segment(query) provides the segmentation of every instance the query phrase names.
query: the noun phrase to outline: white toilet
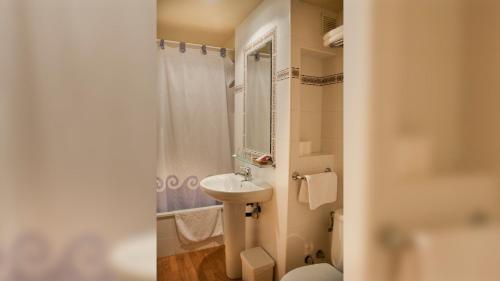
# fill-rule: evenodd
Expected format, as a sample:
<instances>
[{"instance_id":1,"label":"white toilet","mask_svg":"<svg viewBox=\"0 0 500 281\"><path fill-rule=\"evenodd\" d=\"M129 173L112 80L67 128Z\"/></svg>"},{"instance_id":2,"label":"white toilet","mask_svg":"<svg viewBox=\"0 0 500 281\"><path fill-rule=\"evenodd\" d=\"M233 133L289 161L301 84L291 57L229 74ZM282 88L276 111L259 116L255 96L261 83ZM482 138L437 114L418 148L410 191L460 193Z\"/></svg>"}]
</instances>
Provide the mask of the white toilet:
<instances>
[{"instance_id":1,"label":"white toilet","mask_svg":"<svg viewBox=\"0 0 500 281\"><path fill-rule=\"evenodd\" d=\"M343 276L342 272L343 268L343 209L340 209L335 211L334 220L334 228L332 232L331 255L331 259L333 266L329 264L325 263L316 264L299 267L287 273L280 281L301 281L305 280L312 281L343 281Z\"/></svg>"}]
</instances>

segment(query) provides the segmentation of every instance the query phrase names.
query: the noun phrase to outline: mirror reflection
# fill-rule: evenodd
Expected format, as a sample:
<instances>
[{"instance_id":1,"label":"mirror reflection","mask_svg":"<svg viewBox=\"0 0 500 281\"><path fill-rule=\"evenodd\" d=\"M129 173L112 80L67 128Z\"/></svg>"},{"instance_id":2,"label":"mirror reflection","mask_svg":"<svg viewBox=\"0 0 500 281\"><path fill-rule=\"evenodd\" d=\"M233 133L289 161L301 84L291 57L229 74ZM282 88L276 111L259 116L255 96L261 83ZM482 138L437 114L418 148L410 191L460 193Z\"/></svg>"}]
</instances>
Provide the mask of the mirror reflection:
<instances>
[{"instance_id":1,"label":"mirror reflection","mask_svg":"<svg viewBox=\"0 0 500 281\"><path fill-rule=\"evenodd\" d=\"M245 96L245 148L266 154L271 154L271 136L272 86L272 42L270 41L259 48L248 53L246 57L247 64L246 75L247 86Z\"/></svg>"}]
</instances>

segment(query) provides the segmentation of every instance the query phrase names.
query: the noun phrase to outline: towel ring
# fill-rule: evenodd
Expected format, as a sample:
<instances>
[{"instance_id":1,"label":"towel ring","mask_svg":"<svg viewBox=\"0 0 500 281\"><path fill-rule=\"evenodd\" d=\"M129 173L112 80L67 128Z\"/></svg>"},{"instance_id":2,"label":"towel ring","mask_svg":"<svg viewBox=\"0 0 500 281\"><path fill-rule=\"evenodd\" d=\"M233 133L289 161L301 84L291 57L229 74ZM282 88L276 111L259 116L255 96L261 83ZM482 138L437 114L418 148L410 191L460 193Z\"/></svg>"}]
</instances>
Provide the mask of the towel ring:
<instances>
[{"instance_id":1,"label":"towel ring","mask_svg":"<svg viewBox=\"0 0 500 281\"><path fill-rule=\"evenodd\" d=\"M300 175L298 172L294 172L292 175L292 179L295 180L301 180L305 179L305 177ZM324 171L324 173L327 173L333 171L329 168L326 168Z\"/></svg>"}]
</instances>

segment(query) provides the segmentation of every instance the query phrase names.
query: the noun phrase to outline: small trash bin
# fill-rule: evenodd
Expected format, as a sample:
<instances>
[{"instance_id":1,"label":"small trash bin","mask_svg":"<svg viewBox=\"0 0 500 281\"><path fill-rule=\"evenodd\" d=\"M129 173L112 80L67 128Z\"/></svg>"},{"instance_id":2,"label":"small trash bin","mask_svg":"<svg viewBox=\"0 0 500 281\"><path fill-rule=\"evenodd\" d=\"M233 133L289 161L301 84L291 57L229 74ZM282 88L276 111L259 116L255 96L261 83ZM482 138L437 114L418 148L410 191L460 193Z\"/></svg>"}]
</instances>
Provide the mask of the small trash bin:
<instances>
[{"instance_id":1,"label":"small trash bin","mask_svg":"<svg viewBox=\"0 0 500 281\"><path fill-rule=\"evenodd\" d=\"M274 266L275 262L261 247L256 247L244 251L240 253L241 258L242 262L242 277L243 281L273 281Z\"/></svg>"}]
</instances>

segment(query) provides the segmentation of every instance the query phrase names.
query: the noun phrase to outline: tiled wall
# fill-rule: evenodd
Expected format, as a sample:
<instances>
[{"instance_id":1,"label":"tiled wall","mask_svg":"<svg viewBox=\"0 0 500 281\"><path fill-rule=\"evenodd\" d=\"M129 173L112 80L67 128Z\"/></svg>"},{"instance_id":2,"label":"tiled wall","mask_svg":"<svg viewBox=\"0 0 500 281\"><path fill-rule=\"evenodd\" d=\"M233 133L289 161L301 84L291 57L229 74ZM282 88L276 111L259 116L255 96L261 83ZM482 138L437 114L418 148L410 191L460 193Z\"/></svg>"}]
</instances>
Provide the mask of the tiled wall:
<instances>
[{"instance_id":1,"label":"tiled wall","mask_svg":"<svg viewBox=\"0 0 500 281\"><path fill-rule=\"evenodd\" d=\"M334 154L337 160L335 164L335 170L339 173L341 173L343 160L342 158L343 144L343 49L338 49L335 56L324 61L323 66L323 70L327 75L338 74L337 82L328 84L323 86L323 101L321 110L323 115L321 143L322 151L329 154Z\"/></svg>"},{"instance_id":2,"label":"tiled wall","mask_svg":"<svg viewBox=\"0 0 500 281\"><path fill-rule=\"evenodd\" d=\"M306 251L321 249L326 252L329 261L330 235L327 231L330 211L341 206L342 185L339 186L339 200L334 204L328 204L313 211L305 204L299 204L297 200L298 184L291 179L292 172L296 171L304 174L322 171L328 166L341 174L342 122L342 84L340 80L342 76L342 52L336 49L322 47L321 20L321 9L299 1L277 0L266 0L236 29L236 44L235 150L242 146L243 122L243 63L245 46L272 28L277 27L277 54L276 69L277 73L276 92L276 169L264 169L252 168L255 177L266 180L274 186L274 195L272 201L261 204L263 211L259 220L247 224L247 235L255 235L247 238L247 246L262 246L277 262L275 280L279 280L285 272L302 265ZM297 148L302 135L315 140L315 149L319 152L326 152L312 157L299 157ZM310 49L320 53L321 60L302 60L302 49ZM301 74L316 76L323 79L315 81L320 85L305 85L311 81L302 83ZM290 27L291 10L293 19ZM242 163L236 163L237 168Z\"/></svg>"},{"instance_id":3,"label":"tiled wall","mask_svg":"<svg viewBox=\"0 0 500 281\"><path fill-rule=\"evenodd\" d=\"M305 174L322 172L327 168L332 168L339 176L337 203L324 205L315 210L311 210L307 204L299 203L297 199L299 188L299 182L290 180L289 187L286 271L304 265L304 257L309 254L313 255L319 249L323 250L327 256L326 260L317 260L317 262L330 261L330 234L328 230L331 210L342 207L343 184L342 180L343 96L343 53L341 48L326 48L322 46L321 15L323 9L297 0L292 0L292 67L299 68L299 75L291 80L291 130L290 171ZM299 156L299 141L312 141L313 154L309 156Z\"/></svg>"},{"instance_id":4,"label":"tiled wall","mask_svg":"<svg viewBox=\"0 0 500 281\"><path fill-rule=\"evenodd\" d=\"M260 246L273 257L276 262L275 280L279 280L285 274L286 246L286 235L289 166L290 134L290 117L289 113L290 103L290 80L284 79L276 82L276 154L275 160L276 168L270 168L262 169L251 167L254 177L265 180L275 187L272 200L261 204L262 210L260 218L256 221L247 221L247 241L250 241L251 246ZM276 66L277 71L288 68L290 64L290 0L265 0L236 28L235 43L235 56L236 60L235 69L236 84L235 95L235 151L242 147L243 143L243 92L245 47L254 42L271 30L276 28L277 37L276 44L277 49ZM245 164L235 163L236 168Z\"/></svg>"},{"instance_id":5,"label":"tiled wall","mask_svg":"<svg viewBox=\"0 0 500 281\"><path fill-rule=\"evenodd\" d=\"M300 86L300 125L300 141L312 141L312 153L318 153L321 151L321 147L322 113L323 94L324 90L323 86L303 83ZM323 60L312 55L302 55L301 60L300 71L301 75L300 80L305 75L312 77L323 77Z\"/></svg>"},{"instance_id":6,"label":"tiled wall","mask_svg":"<svg viewBox=\"0 0 500 281\"><path fill-rule=\"evenodd\" d=\"M342 49L338 49L335 54L328 54L316 53L303 49L301 57L300 80L301 80L300 91L300 99L298 107L300 107L300 141L312 141L312 152L315 154L333 154L337 155L341 151L342 133L343 72L342 71L343 64L342 53Z\"/></svg>"}]
</instances>

